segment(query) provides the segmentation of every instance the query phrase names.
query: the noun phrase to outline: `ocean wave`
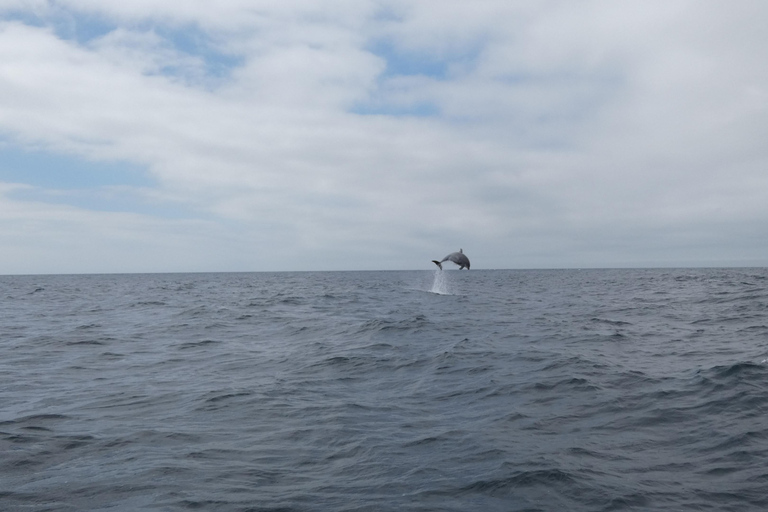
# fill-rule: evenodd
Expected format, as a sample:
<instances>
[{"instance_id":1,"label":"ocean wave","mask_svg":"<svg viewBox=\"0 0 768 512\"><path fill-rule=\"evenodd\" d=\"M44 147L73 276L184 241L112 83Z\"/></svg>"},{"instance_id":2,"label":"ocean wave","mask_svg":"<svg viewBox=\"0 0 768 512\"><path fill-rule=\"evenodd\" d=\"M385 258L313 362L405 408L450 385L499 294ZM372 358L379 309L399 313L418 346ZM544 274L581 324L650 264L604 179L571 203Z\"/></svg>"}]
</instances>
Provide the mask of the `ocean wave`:
<instances>
[{"instance_id":1,"label":"ocean wave","mask_svg":"<svg viewBox=\"0 0 768 512\"><path fill-rule=\"evenodd\" d=\"M766 270L704 269L588 271L478 271L443 274L452 295L427 294L434 272L307 273L214 275L2 277L5 318L0 328L0 398L1 502L7 510L181 510L186 509L263 510L760 510L766 507L768 432L764 420L768 399Z\"/></svg>"}]
</instances>

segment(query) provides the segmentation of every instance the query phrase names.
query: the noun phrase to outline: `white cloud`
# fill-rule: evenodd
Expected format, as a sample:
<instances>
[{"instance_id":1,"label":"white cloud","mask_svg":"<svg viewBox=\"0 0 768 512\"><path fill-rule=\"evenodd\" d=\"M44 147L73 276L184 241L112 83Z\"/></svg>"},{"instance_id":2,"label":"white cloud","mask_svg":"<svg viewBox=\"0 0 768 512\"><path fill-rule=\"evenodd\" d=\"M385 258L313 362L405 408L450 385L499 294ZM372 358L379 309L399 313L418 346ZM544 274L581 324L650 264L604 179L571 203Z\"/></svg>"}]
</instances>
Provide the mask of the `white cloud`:
<instances>
[{"instance_id":1,"label":"white cloud","mask_svg":"<svg viewBox=\"0 0 768 512\"><path fill-rule=\"evenodd\" d=\"M211 270L245 269L246 262L221 255L267 244L281 249L264 253L255 268L419 268L423 253L464 247L473 258L473 267L733 263L765 260L766 242L754 238L768 219L765 175L768 95L765 61L768 38L760 23L768 9L757 1L724 8L719 2L473 2L238 2L128 3L75 0L36 4L32 10L39 20L95 15L117 28L86 40L64 37L53 27L0 22L0 132L15 144L107 162L125 160L144 165L159 183L151 198L187 206L198 219L159 222L171 231L189 221L196 234L178 241L178 247L223 243L219 256L204 260ZM73 229L80 223L97 240L106 236L99 223L115 222L123 233L142 229L150 217L69 209L66 214ZM395 59L409 55L418 64L444 66L445 74L398 76ZM428 117L353 114L369 101L382 114L429 104L437 109ZM63 211L4 195L17 212L54 217ZM211 75L209 68L226 54L233 58L225 75ZM190 30L203 49L186 48L173 38ZM376 41L389 41L396 54L374 55ZM134 243L149 245L165 232L149 230ZM3 2L0 9L25 10L25 5ZM323 264L305 254L324 255ZM6 225L22 222L18 213Z\"/></svg>"}]
</instances>

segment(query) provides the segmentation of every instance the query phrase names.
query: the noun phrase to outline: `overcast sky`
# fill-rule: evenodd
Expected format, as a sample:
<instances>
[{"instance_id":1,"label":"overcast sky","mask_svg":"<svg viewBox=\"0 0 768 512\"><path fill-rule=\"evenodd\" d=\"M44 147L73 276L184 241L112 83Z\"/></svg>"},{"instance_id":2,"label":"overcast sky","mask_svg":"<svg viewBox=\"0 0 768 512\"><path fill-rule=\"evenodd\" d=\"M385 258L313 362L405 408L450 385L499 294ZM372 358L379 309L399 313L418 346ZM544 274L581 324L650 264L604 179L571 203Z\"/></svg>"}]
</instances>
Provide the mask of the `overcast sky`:
<instances>
[{"instance_id":1,"label":"overcast sky","mask_svg":"<svg viewBox=\"0 0 768 512\"><path fill-rule=\"evenodd\" d=\"M0 0L0 274L122 272L398 269L435 269L431 261L463 247L474 268L768 266L768 2L757 0L518 1L504 0L236 0L159 2L155 0Z\"/></svg>"}]
</instances>

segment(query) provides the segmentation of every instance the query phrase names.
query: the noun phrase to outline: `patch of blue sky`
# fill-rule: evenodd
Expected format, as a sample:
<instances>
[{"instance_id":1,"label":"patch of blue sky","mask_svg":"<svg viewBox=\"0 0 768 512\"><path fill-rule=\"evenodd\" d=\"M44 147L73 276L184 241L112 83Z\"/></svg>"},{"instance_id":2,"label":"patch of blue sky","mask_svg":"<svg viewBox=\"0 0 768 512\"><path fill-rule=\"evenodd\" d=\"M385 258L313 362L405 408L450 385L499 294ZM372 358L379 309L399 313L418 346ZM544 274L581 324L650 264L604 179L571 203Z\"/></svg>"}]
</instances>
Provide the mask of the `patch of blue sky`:
<instances>
[{"instance_id":1,"label":"patch of blue sky","mask_svg":"<svg viewBox=\"0 0 768 512\"><path fill-rule=\"evenodd\" d=\"M436 117L442 114L441 110L435 102L422 101L407 105L397 102L388 102L386 98L386 83L392 79L399 77L423 77L431 80L446 81L472 68L482 49L482 42L478 41L452 52L429 51L421 49L408 49L395 44L389 39L376 39L365 48L371 53L383 59L386 64L385 70L378 78L379 85L383 86L380 94L373 95L369 101L357 103L349 111L361 115L379 115L429 117Z\"/></svg>"},{"instance_id":2,"label":"patch of blue sky","mask_svg":"<svg viewBox=\"0 0 768 512\"><path fill-rule=\"evenodd\" d=\"M191 210L183 204L157 200L152 192L159 185L142 166L127 162L102 162L90 161L71 156L41 151L26 151L12 146L0 145L0 182L26 185L7 193L12 199L70 206L89 211L110 212L127 212L169 219L190 218L200 218L202 214Z\"/></svg>"},{"instance_id":3,"label":"patch of blue sky","mask_svg":"<svg viewBox=\"0 0 768 512\"><path fill-rule=\"evenodd\" d=\"M379 83L382 84L392 77L403 76L423 76L438 80L442 80L447 77L449 62L421 52L406 52L399 49L389 41L379 40L372 43L367 49L372 53L385 60L386 66L384 73L379 77ZM439 115L440 111L436 104L429 102L417 102L412 104L392 103L381 97L377 97L365 102L360 102L352 106L349 112L360 115L378 115L424 117L434 117Z\"/></svg>"},{"instance_id":4,"label":"patch of blue sky","mask_svg":"<svg viewBox=\"0 0 768 512\"><path fill-rule=\"evenodd\" d=\"M47 189L69 190L110 186L153 187L155 182L144 168L136 164L125 162L102 162L90 161L71 156L41 151L30 151L8 146L0 146L0 181L8 183L19 183Z\"/></svg>"},{"instance_id":5,"label":"patch of blue sky","mask_svg":"<svg viewBox=\"0 0 768 512\"><path fill-rule=\"evenodd\" d=\"M205 63L207 75L220 78L228 77L232 70L244 65L245 60L243 56L227 53L220 50L211 36L195 25L187 25L183 27L160 26L152 26L152 30L171 44L179 52L200 58Z\"/></svg>"},{"instance_id":6,"label":"patch of blue sky","mask_svg":"<svg viewBox=\"0 0 768 512\"><path fill-rule=\"evenodd\" d=\"M432 103L423 102L410 105L400 105L376 103L361 103L354 106L350 109L350 113L361 115L372 115L412 117L437 117L441 113L439 107Z\"/></svg>"},{"instance_id":7,"label":"patch of blue sky","mask_svg":"<svg viewBox=\"0 0 768 512\"><path fill-rule=\"evenodd\" d=\"M103 36L116 29L118 25L99 15L80 13L60 8L53 8L49 10L13 10L6 12L2 17L7 20L19 21L27 25L37 27L51 27L57 36L66 40L74 40L81 44L85 44L92 40Z\"/></svg>"},{"instance_id":8,"label":"patch of blue sky","mask_svg":"<svg viewBox=\"0 0 768 512\"><path fill-rule=\"evenodd\" d=\"M0 14L0 20L21 22L27 25L37 27L42 27L47 25L44 19L38 14L32 10L14 9L8 9Z\"/></svg>"},{"instance_id":9,"label":"patch of blue sky","mask_svg":"<svg viewBox=\"0 0 768 512\"><path fill-rule=\"evenodd\" d=\"M377 40L368 46L367 50L386 61L386 68L382 78L386 78L394 76L413 76L417 75L430 77L436 79L446 79L451 61L423 52L403 51L387 40Z\"/></svg>"},{"instance_id":10,"label":"patch of blue sky","mask_svg":"<svg viewBox=\"0 0 768 512\"><path fill-rule=\"evenodd\" d=\"M160 36L171 47L180 52L200 59L205 65L205 73L212 78L226 78L233 69L242 66L245 60L242 56L222 51L213 37L194 24L177 25L165 24L149 19L123 28L141 31L151 31ZM61 8L56 8L39 15L31 10L27 11L18 10L7 12L3 17L10 20L16 20L31 26L52 28L58 37L65 40L74 41L81 45L85 45L115 30L121 26L104 16L100 15ZM163 73L174 76L181 72L175 67L163 68Z\"/></svg>"}]
</instances>

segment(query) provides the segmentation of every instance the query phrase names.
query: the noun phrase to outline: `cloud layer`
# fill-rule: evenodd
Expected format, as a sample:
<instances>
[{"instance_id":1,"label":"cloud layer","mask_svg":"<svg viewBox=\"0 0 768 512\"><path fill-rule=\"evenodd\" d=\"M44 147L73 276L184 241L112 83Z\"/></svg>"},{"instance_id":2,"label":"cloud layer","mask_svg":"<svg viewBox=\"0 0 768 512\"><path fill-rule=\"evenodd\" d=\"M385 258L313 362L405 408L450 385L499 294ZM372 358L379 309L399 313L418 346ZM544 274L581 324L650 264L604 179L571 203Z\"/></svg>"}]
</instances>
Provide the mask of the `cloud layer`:
<instances>
[{"instance_id":1,"label":"cloud layer","mask_svg":"<svg viewBox=\"0 0 768 512\"><path fill-rule=\"evenodd\" d=\"M0 159L0 231L2 273L227 270L379 269L428 268L429 260L463 246L477 268L768 264L768 116L768 36L762 26L768 7L754 0L726 6L719 2L480 2L331 1L327 2L187 2L181 3L72 1L0 2ZM127 164L140 176L117 185L96 179L76 190L34 178L41 168L1 158L4 151L48 155L54 167L56 156L115 174ZM102 197L98 208L83 197Z\"/></svg>"}]
</instances>

